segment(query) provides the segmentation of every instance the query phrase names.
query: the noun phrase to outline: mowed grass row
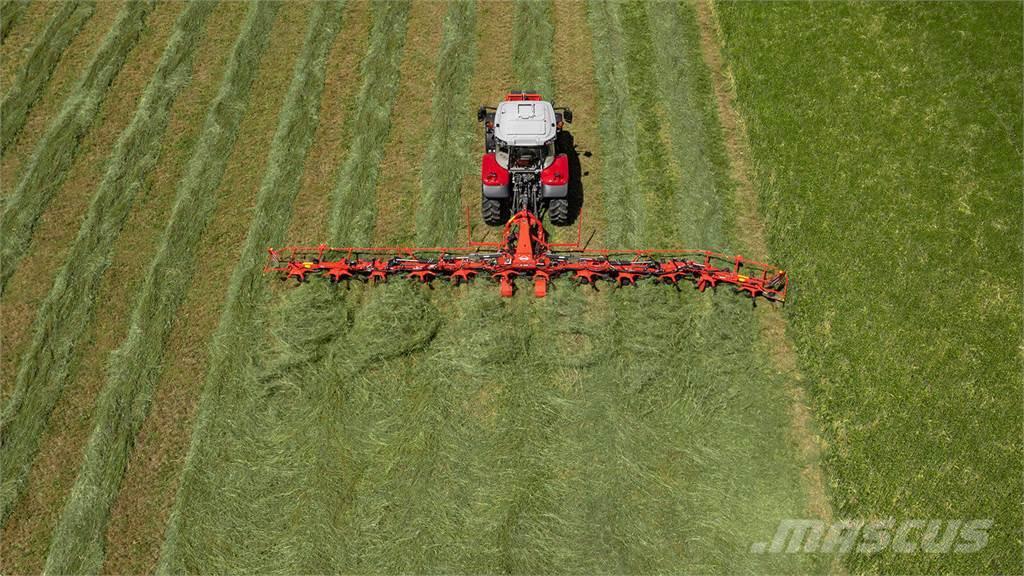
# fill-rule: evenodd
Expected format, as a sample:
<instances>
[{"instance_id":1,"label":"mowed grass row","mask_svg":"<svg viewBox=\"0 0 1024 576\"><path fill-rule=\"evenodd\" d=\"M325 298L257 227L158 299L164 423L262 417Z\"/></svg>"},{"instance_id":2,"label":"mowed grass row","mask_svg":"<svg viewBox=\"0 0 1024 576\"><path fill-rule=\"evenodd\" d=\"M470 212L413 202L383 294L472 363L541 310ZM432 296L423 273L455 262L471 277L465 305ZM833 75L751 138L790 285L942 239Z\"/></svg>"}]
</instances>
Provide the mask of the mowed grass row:
<instances>
[{"instance_id":1,"label":"mowed grass row","mask_svg":"<svg viewBox=\"0 0 1024 576\"><path fill-rule=\"evenodd\" d=\"M153 1L127 2L114 26L80 78L74 91L65 102L59 114L48 127L42 140L38 143L9 198L5 200L0 218L0 261L4 262L0 270L0 296L3 293L15 267L28 249L33 232L42 214L66 177L68 170L78 151L82 137L91 127L108 89L143 30L146 19L153 7Z\"/></svg>"},{"instance_id":2,"label":"mowed grass row","mask_svg":"<svg viewBox=\"0 0 1024 576\"><path fill-rule=\"evenodd\" d=\"M270 317L270 338L244 388L251 391L243 404L229 409L239 411L230 430L232 462L219 467L220 482L230 481L231 503L209 532L238 534L230 558L217 558L226 568L265 571L315 571L329 568L359 571L394 566L416 567L431 552L406 542L397 555L388 537L367 526L375 512L361 496L375 486L388 487L393 476L376 472L393 460L366 443L398 421L416 428L415 418L408 419L405 399L423 388L408 378L371 377L365 373L382 364L404 365L431 340L440 318L419 287L396 279L369 292L343 293L344 288L316 282L283 292ZM472 60L476 5L464 1L448 4L435 82L435 101L466 107ZM377 21L370 38L371 45L385 43L380 36L401 31ZM451 107L434 108L432 125L447 121ZM458 155L444 159L449 169L461 172L467 168ZM410 13L409 28L418 30L429 13ZM312 315L314 322L292 323L298 313ZM290 526L273 520L281 513L296 519ZM422 186L437 189L427 172ZM381 410L391 412L382 429ZM382 74L364 74L364 83ZM464 133L473 130L472 124L462 123ZM392 50L400 50L401 42L391 41ZM251 471L244 476L233 472L237 468ZM441 230L418 230L427 236ZM451 70L463 70L466 74L455 77ZM378 63L393 61L387 57L373 60ZM447 208L458 212L458 201ZM445 150L451 145L436 140ZM413 79L401 78L402 86ZM377 11L376 18L390 13ZM462 94L461 101L448 100Z\"/></svg>"},{"instance_id":3,"label":"mowed grass row","mask_svg":"<svg viewBox=\"0 0 1024 576\"><path fill-rule=\"evenodd\" d=\"M216 195L220 198L200 241L194 248L197 269L166 343L163 374L155 388L149 413L138 433L120 490L111 511L106 537L104 573L145 573L154 572L190 442L209 357L209 341L215 332L226 298L228 284L237 261L236 255L245 240L275 130L302 46L312 2L293 2L280 7L252 89L249 105ZM225 64L242 25L247 5L231 6L236 18L232 38L218 47ZM164 188L169 199L163 223L169 219L176 180ZM193 118L196 140L203 117ZM212 101L219 86L213 83L207 105ZM160 230L155 231L153 249L155 253ZM113 342L108 348L113 351L119 342ZM207 106L192 109L203 113ZM124 313L130 317L130 306Z\"/></svg>"},{"instance_id":4,"label":"mowed grass row","mask_svg":"<svg viewBox=\"0 0 1024 576\"><path fill-rule=\"evenodd\" d=\"M478 482L482 471L495 469L481 465L480 455L491 447L485 443L495 383L514 377L505 361L519 357L515 351L506 355L506 343L514 350L520 344L508 310L486 280L458 289L442 285L428 302L421 287L403 282L374 291L367 306L355 312L354 329L333 346L334 374L355 373L365 375L340 389L325 389L336 400L335 415L340 418L345 460L350 468L344 489L350 498L340 533L349 543L345 560L354 570L379 571L484 570L493 565L493 548L482 544L489 535L479 530L483 523L472 492L486 484ZM437 143L449 164L423 168L424 205L438 190L456 194L464 174L476 172L479 150L479 129L472 121L472 106L447 98L471 87L472 61L451 62L448 51L477 58L477 66L489 64L488 39L502 24L490 14L473 15L479 28L481 43L458 48L453 38L461 34L463 43L472 41L470 14L452 8L446 23L446 38L435 88L434 122L457 122L458 132L447 130L448 144ZM447 216L421 221L416 234L423 241L452 241L458 229L452 226L461 216L461 203L454 198L432 203ZM489 99L505 93L512 74L503 61L494 85L486 84ZM328 372L317 377L329 386L339 378ZM457 146L470 160L460 167ZM346 362L346 350L357 350L352 362ZM478 186L471 186L470 194L480 195Z\"/></svg>"},{"instance_id":5,"label":"mowed grass row","mask_svg":"<svg viewBox=\"0 0 1024 576\"><path fill-rule=\"evenodd\" d=\"M249 346L256 348L256 359L234 379L215 409L220 417L207 435L217 439L217 451L232 454L230 459L206 459L201 480L188 495L193 516L187 537L193 543L184 566L219 566L222 570L308 572L322 571L338 565L330 560L340 554L345 542L336 539L331 518L344 508L344 499L336 494L344 485L323 470L337 468L337 460L330 457L341 438L323 420L337 421L328 410L329 397L308 392L295 397L296 383L309 381L308 375L319 365L317 351L325 341L345 332L346 309L359 303L358 295L348 296L328 285L315 283L283 292L284 298L263 304L261 315L264 319ZM366 157L380 157L387 138L387 118L376 113L387 113L397 92L397 78L411 4L378 1L372 5L372 26L364 59L360 95L347 125L381 130L375 139L360 140L356 127L349 135L348 154L367 163ZM374 195L377 166L353 169L348 156L339 171L338 187L347 186L346 194ZM274 349L274 338L263 334L268 323L278 338L283 330L302 339L282 349ZM207 546L211 534L231 534L218 548ZM342 179L353 174L367 175L363 180L347 183ZM292 323L290 319L311 314L312 322ZM337 388L337 382L311 380L319 385ZM275 520L283 514L293 519L286 524ZM380 91L379 82L394 82Z\"/></svg>"},{"instance_id":6,"label":"mowed grass row","mask_svg":"<svg viewBox=\"0 0 1024 576\"><path fill-rule=\"evenodd\" d=\"M459 303L460 318L451 331L442 333L434 350L439 358L419 364L441 367L441 374L434 373L433 402L426 403L427 425L443 432L426 436L429 442L407 435L396 437L396 450L408 460L419 455L438 482L420 490L427 493L448 492L450 500L463 504L454 512L443 509L436 511L441 528L433 537L444 542L466 570L540 572L578 569L588 561L583 528L569 511L580 501L579 478L589 472L577 470L580 464L561 452L564 431L574 428L583 394L589 394L589 383L582 373L598 352L592 342L607 314L607 306L562 283L543 302L529 298L529 279L521 279L519 297L511 301L499 300L489 286L473 286L474 292ZM520 35L512 50L521 56L513 64L511 75L520 81L531 76L549 98L555 94L552 54L553 33L549 26L547 42L537 42ZM531 29L538 13L551 13L551 5L533 5L534 13L515 14L517 30ZM591 551L590 559L607 570L604 555ZM558 30L556 34L578 34L579 30ZM449 470L453 479L443 477Z\"/></svg>"},{"instance_id":7,"label":"mowed grass row","mask_svg":"<svg viewBox=\"0 0 1024 576\"><path fill-rule=\"evenodd\" d=\"M621 34L629 99L634 111L636 140L635 156L629 158L631 167L635 170L633 184L641 184L632 193L643 196L644 215L643 228L638 233L648 247L653 242L680 242L678 221L674 216L673 199L679 195L681 207L685 209L688 199L679 189L682 176L670 161L671 155L665 152L674 148L701 149L696 143L699 135L675 134L676 138L672 139L675 123L672 114L692 112L692 107L676 101L677 110L670 110L662 103L659 78L665 76L664 72L677 69L674 65L678 57L665 68L656 63L644 8L640 2L623 2L615 7L612 15ZM673 6L665 5L658 12L659 19L667 21L674 10Z\"/></svg>"},{"instance_id":8,"label":"mowed grass row","mask_svg":"<svg viewBox=\"0 0 1024 576\"><path fill-rule=\"evenodd\" d=\"M31 107L24 126L15 139L4 151L0 165L0 174L5 182L16 183L20 168L27 163L36 147L43 137L50 122L58 116L68 96L73 93L84 71L102 45L104 39L112 29L124 5L124 1L117 0L110 2L97 2L94 7L93 14L83 25L63 53L37 101ZM27 61L36 40L50 22L53 15L63 7L63 3L43 3L34 4L31 16L32 27L19 27L11 41L0 46L0 56L6 64L0 68L0 85L4 92L10 89L17 74ZM101 110L115 98L105 98L97 120L100 125L105 117ZM124 75L119 73L115 77L115 82L124 82ZM10 196L12 185L2 194L5 199ZM133 49L126 61L128 65L137 49ZM94 138L96 130L91 130L86 136ZM21 42L17 48L11 45L14 40ZM147 19L147 27L153 25ZM110 94L118 93L115 88Z\"/></svg>"},{"instance_id":9,"label":"mowed grass row","mask_svg":"<svg viewBox=\"0 0 1024 576\"><path fill-rule=\"evenodd\" d=\"M216 2L200 2L191 5L181 16L131 123L119 138L111 155L104 178L95 194L66 262L59 272L50 291L39 310L33 328L32 340L19 365L14 390L3 411L0 427L5 437L0 453L4 476L0 489L0 518L6 519L20 494L50 414L74 368L78 344L92 319L99 283L109 263L114 241L119 234L135 196L144 185L146 176L159 158L159 153L153 153L165 129L171 104L190 77L193 55L205 21Z\"/></svg>"},{"instance_id":10,"label":"mowed grass row","mask_svg":"<svg viewBox=\"0 0 1024 576\"><path fill-rule=\"evenodd\" d=\"M663 10L649 8L643 9L634 1L628 8L632 27L646 27L645 52L657 82L657 97L661 104L661 111L657 118L664 123L660 130L652 128L651 132L663 134L663 139L677 144L659 152L669 161L668 170L678 181L673 208L676 221L673 225L674 237L669 239L672 245L730 251L727 229L731 224L725 215L731 213L733 203L724 171L715 172L715 165L722 166L726 162L723 147L715 143L721 141L721 133L714 119L715 111L709 74L703 63L701 52L692 32L696 27L693 11L667 7Z\"/></svg>"},{"instance_id":11,"label":"mowed grass row","mask_svg":"<svg viewBox=\"0 0 1024 576\"><path fill-rule=\"evenodd\" d=\"M213 489L222 498L218 483L211 487L208 469L219 461L222 438L213 421L227 416L235 402L231 395L247 393L237 388L240 374L254 359L253 339L258 331L261 306L268 292L261 268L267 246L279 244L288 226L294 200L301 181L301 169L312 142L318 119L327 55L340 28L344 2L318 2L310 14L302 51L294 66L294 73L270 150L267 169L257 197L257 202L245 243L228 287L228 296L214 340L191 443L160 557L158 572L209 570L213 564L194 564L194 559L215 542L201 535L202 527L213 519L209 510L196 505L203 502L202 491Z\"/></svg>"},{"instance_id":12,"label":"mowed grass row","mask_svg":"<svg viewBox=\"0 0 1024 576\"><path fill-rule=\"evenodd\" d=\"M359 90L360 65L367 48L372 22L372 0L349 0L346 5L343 34L345 43L336 43L330 54L320 120L312 148L303 173L303 182L293 210L293 217L286 237L288 243L295 245L315 245L326 240L328 223L331 218L331 193L336 183L337 172L345 157L350 140L344 136L352 130L349 124Z\"/></svg>"},{"instance_id":13,"label":"mowed grass row","mask_svg":"<svg viewBox=\"0 0 1024 576\"><path fill-rule=\"evenodd\" d=\"M451 518L435 538L454 538L447 544L471 571L536 572L558 571L572 554L574 537L563 517L549 513L572 494L563 482L564 463L551 456L550 448L575 413L573 393L578 356L588 350L583 319L587 305L586 294L555 286L546 300L533 299L530 278L520 278L514 300L500 299L491 283L477 282L472 292L457 304L461 322L433 349L444 361L437 364L451 373L451 390L442 382L434 385L433 426L450 432L448 437L440 436L426 449L438 451L438 465L427 460L425 467L436 475L450 468L456 480L449 483L453 501L462 503L456 515L439 510L442 519ZM549 101L560 91L555 84L554 42L556 34L576 35L580 30L555 30L553 2L517 2L513 23L513 58L505 88L537 89ZM423 443L413 436L397 444L403 451L424 454ZM450 418L445 400L462 413ZM589 310L591 317L601 316L600 307ZM441 483L423 491L445 490ZM445 455L456 463L445 462Z\"/></svg>"},{"instance_id":14,"label":"mowed grass row","mask_svg":"<svg viewBox=\"0 0 1024 576\"><path fill-rule=\"evenodd\" d=\"M1020 3L762 5L717 4L741 110L749 128L758 191L773 255L786 264L799 292L795 306L787 307L790 329L829 448L826 455L837 517L862 519L992 520L986 546L977 552L853 554L845 558L849 570L858 573L1019 573L1022 563L1022 415L1020 409L1021 275L1022 81ZM909 542L921 543L922 531L913 531Z\"/></svg>"},{"instance_id":15,"label":"mowed grass row","mask_svg":"<svg viewBox=\"0 0 1024 576\"><path fill-rule=\"evenodd\" d=\"M644 198L643 194L627 193L636 175L630 171L637 152L637 135L634 128L638 122L629 100L626 63L621 38L617 31L618 23L610 21L609 4L593 2L588 5L587 15L590 30L593 38L594 72L600 92L598 117L589 120L597 125L605 155L602 179L604 194L602 207L606 221L610 224L602 234L608 246L618 248L639 248L643 229Z\"/></svg>"},{"instance_id":16,"label":"mowed grass row","mask_svg":"<svg viewBox=\"0 0 1024 576\"><path fill-rule=\"evenodd\" d=\"M4 42L14 27L26 10L30 0L4 0L0 5L0 42Z\"/></svg>"},{"instance_id":17,"label":"mowed grass row","mask_svg":"<svg viewBox=\"0 0 1024 576\"><path fill-rule=\"evenodd\" d=\"M32 321L65 257L85 214L94 189L102 178L104 163L119 135L127 125L164 46L174 19L180 11L159 10L159 4L153 15L147 18L146 29L163 32L143 35L124 63L123 68L141 70L140 74L117 74L107 96L98 109L94 127L85 133L78 153L68 168L68 174L39 220L30 245L23 258L32 262L32 266L17 266L4 287L2 297L4 312L0 317L0 344L5 352L0 357L0 404L5 403L13 388L18 360L31 338ZM29 165L32 153L45 136L47 126L59 115L63 105L74 91L85 69L120 15L123 3L97 3L93 16L84 25L62 57L43 93L33 107L19 136L0 158L0 182L5 182L0 209L2 219L3 205L11 199L23 168Z\"/></svg>"},{"instance_id":18,"label":"mowed grass row","mask_svg":"<svg viewBox=\"0 0 1024 576\"><path fill-rule=\"evenodd\" d=\"M539 542L541 554L519 558L526 571L565 570L572 566L620 572L647 572L685 569L701 572L785 568L786 560L764 567L758 558L744 557L752 537L761 537L750 526L764 527L774 521L758 518L759 513L798 509L802 503L797 464L785 456L786 403L756 352L747 302L646 284L634 289L617 290L594 301L575 303L556 290L551 325L531 336L538 350L551 350L563 358L563 375L535 392L549 396L548 423L556 424L557 434L531 438L523 459L537 475L516 509L518 520L507 532L511 542ZM650 246L679 245L676 236L685 226L704 227L701 221L688 222L684 187L674 172L641 157L669 146L715 147L713 139L666 140L662 134L637 133L644 126L601 123L602 150L613 150L619 138L639 144L616 155L616 163L602 167L607 237ZM601 117L659 115L666 105L658 91L657 76L647 63L654 60L644 4L591 2L589 8ZM610 216L624 208L616 191L644 197L632 214L645 225L642 231L622 229L625 223ZM695 43L695 29L680 26L673 31L683 42ZM657 73L678 74L679 70L661 69ZM763 406L760 415L749 407Z\"/></svg>"},{"instance_id":19,"label":"mowed grass row","mask_svg":"<svg viewBox=\"0 0 1024 576\"><path fill-rule=\"evenodd\" d=\"M25 492L0 534L9 550L18 550L4 558L13 562L2 567L8 573L40 573L44 568L51 539L75 482L94 423L96 403L107 377L106 366L110 355L126 337L135 300L160 241L160 235L169 218L175 198L175 184L182 178L202 126L202 114L214 98L232 46L244 19L245 5L220 2L205 22L205 31L196 50L190 80L174 100L160 144L159 161L145 179L144 192L138 195L113 246L110 262L97 291L94 317L80 341L75 368L52 411L28 477ZM117 120L122 130L131 122L138 102L160 60L162 52L174 30L176 21L188 4L159 5L147 21L147 31L123 68L122 81L132 78L139 84L131 105L109 108L124 92L113 87L106 107L106 121ZM74 168L62 193L75 192L83 203L66 243L71 244L102 174L98 174L92 185L78 187L84 174ZM43 235L60 200L56 197L33 241L32 253L38 253L50 239ZM103 132L112 132L102 149L108 156L121 132L106 124L92 131L91 140ZM97 145L84 146L76 165L80 165ZM20 274L16 273L10 286L10 297L15 298ZM65 210L75 207L61 204Z\"/></svg>"},{"instance_id":20,"label":"mowed grass row","mask_svg":"<svg viewBox=\"0 0 1024 576\"><path fill-rule=\"evenodd\" d=\"M362 64L362 84L356 99L356 109L351 119L351 142L338 175L337 183L332 193L332 215L329 225L329 241L338 246L364 246L370 242L376 218L376 190L380 166L391 125L392 106L398 88L400 67L410 7L406 0L374 2L374 19L368 48Z\"/></svg>"},{"instance_id":21,"label":"mowed grass row","mask_svg":"<svg viewBox=\"0 0 1024 576\"><path fill-rule=\"evenodd\" d=\"M501 301L488 284L480 283L457 291L446 287L432 299L455 298L450 321L443 322L431 305L410 306L422 301L422 287L397 281L373 290L365 307L352 309L339 338L336 327L322 329L275 323L279 363L272 366L267 383L274 398L316 424L320 441L332 445L319 470L321 498L344 501L347 509L334 515L344 548L337 563L355 571L430 571L439 568L470 571L545 571L579 564L586 551L575 545L577 524L564 523L558 501L573 496L572 483L564 481L563 453L554 454L560 433L572 419L574 405L586 391L575 378L582 357L594 352L577 322L589 312L578 292L553 292L549 307L538 309L534 300ZM282 452L296 438L277 431ZM289 465L290 473L303 478L309 471ZM310 408L313 399L327 399L327 407Z\"/></svg>"},{"instance_id":22,"label":"mowed grass row","mask_svg":"<svg viewBox=\"0 0 1024 576\"><path fill-rule=\"evenodd\" d=\"M509 508L522 495L494 462L503 453L502 438L536 436L521 429L494 428L491 397L502 390L494 383L511 381L510 390L526 388L526 377L512 369L516 359L528 364L530 326L518 325L508 303L501 301L486 282L457 290L444 286L428 301L421 286L398 280L368 293L364 307L351 307L346 328L340 331L329 326L314 334L301 327L277 327L279 350L305 350L317 359L314 369L295 372L295 366L311 366L293 354L276 356L290 361L271 366L275 388L285 394L300 386L299 393L285 398L297 413L306 412L317 424L320 438L327 438L332 448L315 471L317 497L326 501L341 500L347 505L330 518L335 527L336 563L354 571L430 571L442 566L454 570L482 571L504 566L498 555L509 552L500 533ZM446 21L446 37L470 37L465 6L453 5ZM476 505L482 490L510 494L509 499L495 498L485 510ZM475 126L467 122L460 137L476 152ZM438 79L450 77L442 55ZM453 91L449 85L436 82L437 95ZM461 203L448 201L445 208L457 215ZM451 320L444 322L437 307L450 309ZM418 235L429 237L444 230L419 229ZM494 31L490 19L476 18L485 29ZM512 71L492 91L501 94ZM426 189L436 185L425 171L423 184ZM449 108L434 109L435 119L450 113ZM327 406L310 406L311 399L326 399ZM441 47L443 55L454 49L448 42ZM452 306L438 301L456 299ZM507 440L521 449L519 440ZM462 78L467 89L471 78Z\"/></svg>"},{"instance_id":23,"label":"mowed grass row","mask_svg":"<svg viewBox=\"0 0 1024 576\"><path fill-rule=\"evenodd\" d=\"M375 194L376 209L372 237L367 241L378 246L412 245L416 232L415 225L420 204L421 179L432 126L426 117L425 107L430 106L440 49L444 34L443 25L448 9L447 3L421 4L414 2L411 8L399 73L399 81L391 108L390 128L380 165ZM412 117L419 117L419 122L411 121Z\"/></svg>"},{"instance_id":24,"label":"mowed grass row","mask_svg":"<svg viewBox=\"0 0 1024 576\"><path fill-rule=\"evenodd\" d=\"M598 134L597 89L595 82L591 31L587 23L586 0L567 0L554 3L555 28L561 32L554 37L553 62L557 90L554 97L557 104L571 106L574 114L585 120L568 126L564 129L572 136L571 143L579 160L580 214L585 235L592 247L604 246L603 232L606 227L603 208L602 171L604 154ZM553 237L575 239L576 230L570 225L561 234L555 233Z\"/></svg>"},{"instance_id":25,"label":"mowed grass row","mask_svg":"<svg viewBox=\"0 0 1024 576\"><path fill-rule=\"evenodd\" d=\"M417 472L406 469L397 479L394 454L381 448L397 424L413 433L436 434L441 428L431 429L436 419L409 412L408 398L424 396L444 382L436 377L430 385L411 377L407 369L423 358L421 351L431 344L442 321L438 311L422 287L397 279L366 293L361 301L350 296L339 306L337 288L317 286L316 303L326 303L332 317L349 318L345 326L325 323L312 329L274 330L270 361L262 371L264 386L281 388L301 382L302 394L280 396L280 416L274 420L276 434L313 422L291 452L296 461L306 460L313 465L302 471L304 500L315 502L308 507L327 509L324 515L314 520L332 527L329 532L317 535L316 546L335 551L321 560L329 565L344 566L346 570L422 570L438 563L425 560L439 553L425 528L431 524L424 512L437 503L432 494L417 492ZM476 5L467 1L447 4L440 49L429 56L437 61L431 111L432 143L452 155L434 158L441 165L423 169L421 180L423 202L446 201L445 210L459 212L458 192L472 127L471 109L467 101L475 50ZM442 221L427 221L415 232L420 238L436 239L455 230L444 230ZM411 13L410 30L422 27L415 12ZM417 81L416 77L401 77L403 88ZM428 455L416 461L432 467L434 459ZM407 506L399 521L391 510ZM406 189L402 195L411 201L415 193ZM406 124L394 124L391 130L405 130ZM424 49L410 46L407 38L405 51ZM312 302L297 293L297 302ZM309 353L307 362L297 350Z\"/></svg>"},{"instance_id":26,"label":"mowed grass row","mask_svg":"<svg viewBox=\"0 0 1024 576\"><path fill-rule=\"evenodd\" d=\"M470 105L470 81L473 76L477 48L476 41L477 5L472 1L460 0L450 7L446 16L431 105L431 116L429 134L422 166L420 195L415 215L415 243L419 246L443 246L459 244L463 222L460 210L452 209L461 207L460 188L464 175L476 166L476 125L471 114L463 114L459 112Z\"/></svg>"},{"instance_id":27,"label":"mowed grass row","mask_svg":"<svg viewBox=\"0 0 1024 576\"><path fill-rule=\"evenodd\" d=\"M91 0L72 0L61 5L33 46L27 61L20 69L11 86L5 93L0 108L0 115L4 120L0 128L0 155L4 152L13 141L26 122L29 110L40 96L65 50L82 26L92 15L95 9L95 2Z\"/></svg>"},{"instance_id":28,"label":"mowed grass row","mask_svg":"<svg viewBox=\"0 0 1024 576\"><path fill-rule=\"evenodd\" d=\"M10 87L15 76L29 56L30 51L36 40L49 23L54 13L59 10L62 6L56 3L39 2L30 5L26 12L22 26L12 28L5 39L0 44L0 60L4 61L4 66L0 67L0 91L6 91Z\"/></svg>"},{"instance_id":29,"label":"mowed grass row","mask_svg":"<svg viewBox=\"0 0 1024 576\"><path fill-rule=\"evenodd\" d=\"M485 485L477 484L483 433L468 439L466 431L478 417L465 414L476 393L492 384L476 372L462 379L454 368L489 361L497 379L517 377L504 368L502 338L512 324L505 306L487 284L461 288L467 295L448 287L428 300L421 286L397 280L368 292L361 306L350 297L346 316L334 312L332 318L346 318L345 326L275 327L276 361L265 369L267 386L292 414L277 430L294 428L303 416L316 424L295 460L325 444L327 454L314 454L316 465L310 470L292 468L297 475L312 477L304 494L321 502L344 502L344 508L328 511L321 522L334 527L326 542L334 550L333 563L354 571L428 571L443 567L478 570L494 557L488 551L474 551L474 544L488 536L479 531L479 510L467 506L465 490ZM460 51L455 39L468 43L474 36L468 28L483 19L465 11L476 8L467 4L450 5L434 94L456 94L470 87L472 66L452 59L477 57L482 47L469 45ZM455 192L468 165L459 165L459 155L452 155L441 172L424 171L424 194L444 182L442 174L457 173L447 181ZM471 121L472 107L455 101L432 112L435 123L461 108ZM457 139L476 151L476 126L463 122ZM417 230L417 236L429 238L453 232L439 227L440 220ZM451 200L442 206L458 217L461 202ZM328 305L320 310L338 309L329 293L318 301ZM450 309L455 318L445 323L438 308ZM438 298L459 300L454 306L438 302ZM486 317L494 324L484 325L480 317ZM482 468L493 473L490 461Z\"/></svg>"},{"instance_id":30,"label":"mowed grass row","mask_svg":"<svg viewBox=\"0 0 1024 576\"><path fill-rule=\"evenodd\" d=\"M180 304L191 281L195 255L193 251L219 198L216 193L248 103L249 94L279 6L276 2L259 2L251 4L219 91L206 116L204 127L184 177L179 184L173 211L147 275L134 310L127 338L113 354L107 367L108 379L96 407L95 424L78 477L53 538L45 570L50 573L97 572L101 569L107 520L138 431L147 414L155 385L161 374L165 344Z\"/></svg>"},{"instance_id":31,"label":"mowed grass row","mask_svg":"<svg viewBox=\"0 0 1024 576\"><path fill-rule=\"evenodd\" d=\"M534 90L546 98L553 98L554 86L552 75L552 58L550 48L553 44L554 27L552 3L544 0L518 0L508 7L515 12L512 34L512 59L514 70L514 81L519 85L507 87L511 89Z\"/></svg>"}]
</instances>

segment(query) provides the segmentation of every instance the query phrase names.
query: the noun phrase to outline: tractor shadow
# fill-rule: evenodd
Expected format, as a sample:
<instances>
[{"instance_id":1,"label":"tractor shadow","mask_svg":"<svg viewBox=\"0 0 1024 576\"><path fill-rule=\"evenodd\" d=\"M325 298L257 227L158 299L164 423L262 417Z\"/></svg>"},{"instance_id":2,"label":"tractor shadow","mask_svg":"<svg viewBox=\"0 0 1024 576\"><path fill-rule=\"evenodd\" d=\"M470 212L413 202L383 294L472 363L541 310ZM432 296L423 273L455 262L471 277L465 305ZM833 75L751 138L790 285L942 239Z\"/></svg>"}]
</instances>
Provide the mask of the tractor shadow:
<instances>
[{"instance_id":1,"label":"tractor shadow","mask_svg":"<svg viewBox=\"0 0 1024 576\"><path fill-rule=\"evenodd\" d=\"M558 151L566 154L569 165L569 188L568 192L569 204L569 220L566 226L575 224L581 214L584 202L584 188L583 177L588 174L583 174L580 158L580 153L576 148L575 139L571 132L563 128L559 133L556 143ZM585 151L581 154L586 157L591 157L591 151Z\"/></svg>"}]
</instances>

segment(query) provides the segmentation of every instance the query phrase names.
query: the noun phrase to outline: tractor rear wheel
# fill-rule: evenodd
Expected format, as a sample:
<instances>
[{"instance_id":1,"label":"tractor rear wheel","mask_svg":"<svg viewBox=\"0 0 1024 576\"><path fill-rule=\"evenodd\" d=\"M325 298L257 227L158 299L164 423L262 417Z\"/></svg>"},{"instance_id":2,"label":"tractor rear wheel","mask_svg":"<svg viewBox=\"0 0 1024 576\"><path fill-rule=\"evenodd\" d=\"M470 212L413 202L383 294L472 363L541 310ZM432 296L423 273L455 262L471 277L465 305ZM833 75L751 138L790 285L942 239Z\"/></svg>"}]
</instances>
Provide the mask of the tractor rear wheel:
<instances>
[{"instance_id":1,"label":"tractor rear wheel","mask_svg":"<svg viewBox=\"0 0 1024 576\"><path fill-rule=\"evenodd\" d=\"M568 198L558 198L549 200L548 209L549 218L552 223L557 226L564 226L570 224L570 219L569 202Z\"/></svg>"},{"instance_id":2,"label":"tractor rear wheel","mask_svg":"<svg viewBox=\"0 0 1024 576\"><path fill-rule=\"evenodd\" d=\"M508 209L507 202L501 199L494 199L483 197L481 208L483 220L487 225L496 226L504 224L508 219Z\"/></svg>"}]
</instances>

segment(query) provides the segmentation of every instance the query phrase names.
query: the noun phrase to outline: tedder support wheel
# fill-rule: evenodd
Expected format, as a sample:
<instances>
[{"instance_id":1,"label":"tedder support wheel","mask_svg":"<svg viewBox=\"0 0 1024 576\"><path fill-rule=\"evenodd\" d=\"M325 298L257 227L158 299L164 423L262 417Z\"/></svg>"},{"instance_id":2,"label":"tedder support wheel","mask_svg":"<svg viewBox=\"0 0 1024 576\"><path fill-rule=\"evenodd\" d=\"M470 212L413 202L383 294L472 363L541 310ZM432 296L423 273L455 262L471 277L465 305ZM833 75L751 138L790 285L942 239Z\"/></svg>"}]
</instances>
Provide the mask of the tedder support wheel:
<instances>
[{"instance_id":1,"label":"tedder support wheel","mask_svg":"<svg viewBox=\"0 0 1024 576\"><path fill-rule=\"evenodd\" d=\"M569 202L568 198L558 198L549 200L548 210L550 221L557 226L564 226L570 224Z\"/></svg>"},{"instance_id":2,"label":"tedder support wheel","mask_svg":"<svg viewBox=\"0 0 1024 576\"><path fill-rule=\"evenodd\" d=\"M502 225L509 219L507 202L500 199L492 199L484 197L482 200L482 215L484 222L488 225L495 226Z\"/></svg>"}]
</instances>

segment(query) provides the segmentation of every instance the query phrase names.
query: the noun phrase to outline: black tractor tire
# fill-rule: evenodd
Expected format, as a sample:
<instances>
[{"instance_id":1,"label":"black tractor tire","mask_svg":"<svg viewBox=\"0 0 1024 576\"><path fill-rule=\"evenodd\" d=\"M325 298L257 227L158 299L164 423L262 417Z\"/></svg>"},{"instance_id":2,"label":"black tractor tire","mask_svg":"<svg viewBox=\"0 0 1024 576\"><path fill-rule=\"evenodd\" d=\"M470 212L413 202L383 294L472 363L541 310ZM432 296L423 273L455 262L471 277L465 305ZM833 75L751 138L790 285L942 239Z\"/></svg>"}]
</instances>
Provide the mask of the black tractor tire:
<instances>
[{"instance_id":1,"label":"black tractor tire","mask_svg":"<svg viewBox=\"0 0 1024 576\"><path fill-rule=\"evenodd\" d=\"M494 199L483 197L482 200L481 210L483 219L486 224L492 226L497 226L505 224L508 219L508 202L502 199Z\"/></svg>"},{"instance_id":2,"label":"black tractor tire","mask_svg":"<svg viewBox=\"0 0 1024 576\"><path fill-rule=\"evenodd\" d=\"M549 200L548 206L548 213L551 223L557 226L567 226L570 222L569 198L556 198Z\"/></svg>"}]
</instances>

